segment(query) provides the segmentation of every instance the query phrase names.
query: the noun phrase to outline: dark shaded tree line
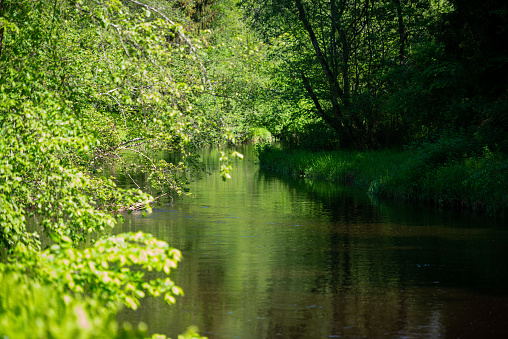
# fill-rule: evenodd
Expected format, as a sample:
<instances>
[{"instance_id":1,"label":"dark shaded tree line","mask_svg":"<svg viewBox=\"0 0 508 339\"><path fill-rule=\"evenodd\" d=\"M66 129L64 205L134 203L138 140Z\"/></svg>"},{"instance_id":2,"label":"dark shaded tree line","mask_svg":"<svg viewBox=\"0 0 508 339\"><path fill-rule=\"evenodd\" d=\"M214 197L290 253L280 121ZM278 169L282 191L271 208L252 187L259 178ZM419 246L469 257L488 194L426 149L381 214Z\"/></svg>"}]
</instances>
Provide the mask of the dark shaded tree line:
<instances>
[{"instance_id":1,"label":"dark shaded tree line","mask_svg":"<svg viewBox=\"0 0 508 339\"><path fill-rule=\"evenodd\" d=\"M507 38L508 5L503 1L491 0L479 3L467 0L437 1L391 0L377 1L341 0L319 1L293 0L244 0L242 6L251 23L268 43L277 45L276 59L283 59L279 67L284 83L297 88L289 99L297 105L304 100L312 103L314 114L337 133L341 145L363 149L402 144L423 139L434 138L446 131L460 132L473 136L495 148L505 150L507 56L504 42Z\"/></svg>"}]
</instances>

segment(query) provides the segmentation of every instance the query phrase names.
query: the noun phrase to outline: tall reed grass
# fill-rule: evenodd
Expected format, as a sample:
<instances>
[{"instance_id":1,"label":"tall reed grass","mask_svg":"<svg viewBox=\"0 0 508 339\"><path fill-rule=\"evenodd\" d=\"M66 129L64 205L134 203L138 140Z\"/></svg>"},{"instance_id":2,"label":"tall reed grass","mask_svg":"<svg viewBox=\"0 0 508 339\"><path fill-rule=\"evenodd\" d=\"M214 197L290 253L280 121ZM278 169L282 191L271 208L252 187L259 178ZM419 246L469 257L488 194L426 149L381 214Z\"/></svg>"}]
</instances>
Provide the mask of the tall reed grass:
<instances>
[{"instance_id":1,"label":"tall reed grass","mask_svg":"<svg viewBox=\"0 0 508 339\"><path fill-rule=\"evenodd\" d=\"M508 212L508 162L505 156L493 153L465 138L443 138L434 143L427 143L401 150L355 151L344 150L313 152L302 150L287 150L266 144L257 146L257 152L261 167L281 174L346 183L366 189L373 195L411 201L427 202L444 207L461 208L492 216L506 216Z\"/></svg>"}]
</instances>

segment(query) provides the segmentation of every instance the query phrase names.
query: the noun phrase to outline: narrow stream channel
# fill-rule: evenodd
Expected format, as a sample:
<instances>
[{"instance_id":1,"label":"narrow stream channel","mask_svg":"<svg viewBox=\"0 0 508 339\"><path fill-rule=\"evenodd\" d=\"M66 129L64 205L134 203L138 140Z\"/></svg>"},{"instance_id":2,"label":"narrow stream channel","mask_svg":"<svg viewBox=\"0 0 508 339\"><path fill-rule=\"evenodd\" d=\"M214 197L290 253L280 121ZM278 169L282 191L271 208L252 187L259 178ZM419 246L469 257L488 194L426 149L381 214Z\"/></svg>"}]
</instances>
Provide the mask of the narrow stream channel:
<instances>
[{"instance_id":1,"label":"narrow stream channel","mask_svg":"<svg viewBox=\"0 0 508 339\"><path fill-rule=\"evenodd\" d=\"M146 299L138 311L122 311L119 318L134 323L144 321L152 332L165 334L175 339L190 325L198 326L200 333L211 338L426 338L491 338L508 337L508 230L505 224L464 214L376 200L364 193L337 184L282 178L260 170L251 146L241 146L246 159L236 162L232 180L223 183L217 169L218 154L212 150L205 152L205 159L213 174L193 183L190 188L198 197L177 197L174 204L157 208L145 219L139 212L128 216L118 232L142 230L151 233L182 251L184 260L171 277L186 293L172 306L167 306L161 299Z\"/></svg>"}]
</instances>

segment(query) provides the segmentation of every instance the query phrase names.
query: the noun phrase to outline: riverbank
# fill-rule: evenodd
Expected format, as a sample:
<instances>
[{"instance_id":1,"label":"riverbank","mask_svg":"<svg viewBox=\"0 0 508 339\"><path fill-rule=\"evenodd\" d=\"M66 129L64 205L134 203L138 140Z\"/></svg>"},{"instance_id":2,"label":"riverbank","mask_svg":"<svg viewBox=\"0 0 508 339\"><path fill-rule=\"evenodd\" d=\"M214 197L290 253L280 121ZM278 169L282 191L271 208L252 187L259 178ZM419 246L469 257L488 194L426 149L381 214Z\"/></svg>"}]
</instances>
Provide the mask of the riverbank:
<instances>
[{"instance_id":1,"label":"riverbank","mask_svg":"<svg viewBox=\"0 0 508 339\"><path fill-rule=\"evenodd\" d=\"M472 211L482 215L507 217L508 211L508 161L503 156L472 144L469 140L458 138L450 138L431 144L426 144L402 150L354 151L344 150L316 152L301 150L287 150L267 144L257 146L257 153L261 167L281 174L323 180L347 183L367 190L373 195L409 201L414 201L430 203L441 207L454 208Z\"/></svg>"}]
</instances>

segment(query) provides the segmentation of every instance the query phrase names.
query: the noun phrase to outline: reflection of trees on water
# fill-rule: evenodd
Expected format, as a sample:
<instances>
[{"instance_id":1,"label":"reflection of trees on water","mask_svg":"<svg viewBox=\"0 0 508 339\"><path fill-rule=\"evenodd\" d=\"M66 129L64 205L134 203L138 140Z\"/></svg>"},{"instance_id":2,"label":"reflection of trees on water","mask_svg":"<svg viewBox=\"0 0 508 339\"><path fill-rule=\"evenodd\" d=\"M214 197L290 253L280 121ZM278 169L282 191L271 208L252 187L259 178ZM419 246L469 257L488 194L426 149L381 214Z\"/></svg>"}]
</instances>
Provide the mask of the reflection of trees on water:
<instances>
[{"instance_id":1,"label":"reflection of trees on water","mask_svg":"<svg viewBox=\"0 0 508 339\"><path fill-rule=\"evenodd\" d=\"M494 289L499 291L508 284L506 268L508 258L504 245L508 239L508 233L495 233L469 221L453 220L439 212L387 202L374 201L363 193L338 185L277 177L259 170L246 156L247 160L236 162L232 181L224 183L214 174L197 183L204 199L179 205L178 211L155 212L148 219L136 218L134 230L140 226L184 252L184 261L175 274L176 281L184 288L186 296L166 310L154 304L147 316L150 327L164 333L181 333L188 324L195 324L211 338L218 337L272 338L278 336L296 338L323 338L333 335L348 337L378 337L386 333L391 337L401 337L416 333L448 333L452 337L461 335L458 317L473 319L478 324L488 324L489 313L480 314L480 307L467 305L476 290ZM497 300L479 295L477 301L483 308L491 301L492 310L506 314L506 298ZM239 219L226 219L233 212ZM492 242L491 234L501 235Z\"/></svg>"},{"instance_id":2,"label":"reflection of trees on water","mask_svg":"<svg viewBox=\"0 0 508 339\"><path fill-rule=\"evenodd\" d=\"M312 301L325 295L328 302L324 302L328 309L324 314L331 316L330 325L331 331L346 336L352 333L340 326L350 329L358 328L354 335L376 336L382 327L389 333L409 334L415 323L428 327L432 333L440 333L443 321L440 288L473 288L487 290L494 287L499 290L508 283L508 274L498 274L507 263L504 248L494 252L487 242L492 239L477 239L479 225L468 215L441 211L423 206L410 206L397 202L383 202L346 188L330 189L330 183L326 182L326 187L290 178L278 178L286 187L295 202L307 201L288 206L298 213L308 213L319 219L329 219L327 232L315 245L314 251L322 254L309 256L308 268L325 266L326 270L318 271L308 291L313 295ZM273 174L260 171L259 181L273 181ZM416 314L415 309L426 309L421 306L429 303L437 306L427 308L426 314ZM471 240L456 235L466 233L471 229ZM304 330L307 316L303 316L299 329ZM429 290L413 296L415 289ZM377 329L369 332L367 324ZM422 319L427 319L427 325L421 324ZM500 268L492 270L492 266Z\"/></svg>"},{"instance_id":3,"label":"reflection of trees on water","mask_svg":"<svg viewBox=\"0 0 508 339\"><path fill-rule=\"evenodd\" d=\"M451 286L469 285L473 282L480 284L486 281L500 281L499 284L508 282L508 275L495 273L488 267L500 267L508 262L502 245L503 241L493 241L489 238L476 238L482 232L481 227L491 227L497 224L492 220L482 220L481 224L468 213L445 212L423 206L406 205L400 202L378 200L368 196L360 191L329 182L315 182L285 177L277 177L295 201L305 200L305 204L299 203L288 206L298 213L305 212L319 219L326 219L329 234L326 240L320 243L321 248L328 248L329 253L324 266L331 267L329 277L320 277L316 289L323 290L326 284L329 291L334 291L336 284L351 283L352 266L356 265L363 270L369 266L369 274L387 281L403 281L409 284L428 284L436 281ZM259 171L259 181L270 181L275 177L271 172ZM455 264L465 260L470 264L464 266ZM397 274L397 278L387 277L387 272ZM391 266L386 264L388 258L393 258ZM492 251L492 246L499 246L496 251ZM471 238L462 236L470 232Z\"/></svg>"}]
</instances>

